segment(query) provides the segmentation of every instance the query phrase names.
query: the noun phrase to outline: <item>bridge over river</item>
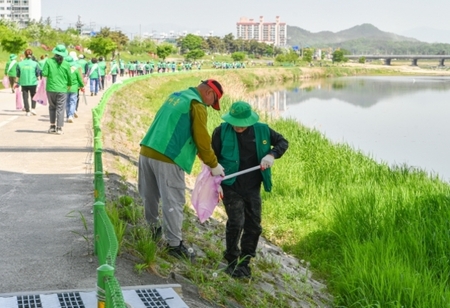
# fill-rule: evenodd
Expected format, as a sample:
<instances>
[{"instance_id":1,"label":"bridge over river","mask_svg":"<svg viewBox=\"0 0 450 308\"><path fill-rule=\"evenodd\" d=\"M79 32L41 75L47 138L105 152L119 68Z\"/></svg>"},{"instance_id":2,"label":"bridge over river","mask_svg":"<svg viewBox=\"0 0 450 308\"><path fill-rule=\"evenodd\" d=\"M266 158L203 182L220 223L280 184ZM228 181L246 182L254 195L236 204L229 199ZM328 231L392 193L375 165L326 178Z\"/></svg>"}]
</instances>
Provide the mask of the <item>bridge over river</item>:
<instances>
[{"instance_id":1,"label":"bridge over river","mask_svg":"<svg viewBox=\"0 0 450 308\"><path fill-rule=\"evenodd\" d=\"M403 59L407 59L411 60L411 65L413 66L417 66L417 63L420 58L420 60L427 59L435 59L439 61L439 66L444 66L444 62L446 59L450 59L450 55L346 55L345 57L349 59L359 59L363 57L367 60L380 60L378 59L384 60L385 65L391 65L391 61L394 60Z\"/></svg>"}]
</instances>

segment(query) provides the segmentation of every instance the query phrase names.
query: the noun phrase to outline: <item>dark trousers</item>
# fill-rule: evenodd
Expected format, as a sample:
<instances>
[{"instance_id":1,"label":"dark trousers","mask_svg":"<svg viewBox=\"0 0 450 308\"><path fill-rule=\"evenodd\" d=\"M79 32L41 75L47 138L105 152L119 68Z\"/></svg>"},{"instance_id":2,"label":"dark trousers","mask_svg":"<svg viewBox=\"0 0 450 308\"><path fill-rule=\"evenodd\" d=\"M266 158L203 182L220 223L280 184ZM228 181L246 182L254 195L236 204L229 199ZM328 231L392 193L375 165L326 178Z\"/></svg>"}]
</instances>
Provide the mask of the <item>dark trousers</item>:
<instances>
[{"instance_id":1,"label":"dark trousers","mask_svg":"<svg viewBox=\"0 0 450 308\"><path fill-rule=\"evenodd\" d=\"M37 86L35 85L31 86L22 86L22 95L24 106L26 112L30 112L30 108L29 99L30 96L31 104L31 108L34 109L35 109L36 105L36 101L32 100L33 96L35 95Z\"/></svg>"},{"instance_id":2,"label":"dark trousers","mask_svg":"<svg viewBox=\"0 0 450 308\"><path fill-rule=\"evenodd\" d=\"M100 81L99 79L100 87L99 86L100 90L104 90L105 88L105 75L101 76L100 77Z\"/></svg>"},{"instance_id":3,"label":"dark trousers","mask_svg":"<svg viewBox=\"0 0 450 308\"><path fill-rule=\"evenodd\" d=\"M261 197L259 191L255 192L244 197L224 185L223 186L224 195L223 202L228 218L226 226L226 250L224 256L226 260L230 263L240 258L246 258L245 263L248 263L250 258L256 256L256 250L259 238L262 232L261 221Z\"/></svg>"}]
</instances>

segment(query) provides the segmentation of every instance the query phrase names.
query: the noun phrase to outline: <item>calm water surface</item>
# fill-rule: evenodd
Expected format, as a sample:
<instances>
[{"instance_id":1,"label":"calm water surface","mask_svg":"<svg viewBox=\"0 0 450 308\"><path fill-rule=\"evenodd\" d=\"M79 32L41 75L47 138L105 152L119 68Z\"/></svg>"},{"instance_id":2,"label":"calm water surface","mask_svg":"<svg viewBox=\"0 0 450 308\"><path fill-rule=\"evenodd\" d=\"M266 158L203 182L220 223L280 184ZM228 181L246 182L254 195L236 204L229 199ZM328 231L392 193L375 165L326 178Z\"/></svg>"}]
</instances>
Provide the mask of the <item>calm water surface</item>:
<instances>
[{"instance_id":1,"label":"calm water surface","mask_svg":"<svg viewBox=\"0 0 450 308\"><path fill-rule=\"evenodd\" d=\"M255 98L254 103L286 118L295 118L305 126L319 130L332 141L346 143L379 161L384 161L391 165L400 165L405 164L416 167L438 175L445 181L450 181L450 78L446 77L349 77L324 80L310 88L278 91L268 96Z\"/></svg>"}]
</instances>

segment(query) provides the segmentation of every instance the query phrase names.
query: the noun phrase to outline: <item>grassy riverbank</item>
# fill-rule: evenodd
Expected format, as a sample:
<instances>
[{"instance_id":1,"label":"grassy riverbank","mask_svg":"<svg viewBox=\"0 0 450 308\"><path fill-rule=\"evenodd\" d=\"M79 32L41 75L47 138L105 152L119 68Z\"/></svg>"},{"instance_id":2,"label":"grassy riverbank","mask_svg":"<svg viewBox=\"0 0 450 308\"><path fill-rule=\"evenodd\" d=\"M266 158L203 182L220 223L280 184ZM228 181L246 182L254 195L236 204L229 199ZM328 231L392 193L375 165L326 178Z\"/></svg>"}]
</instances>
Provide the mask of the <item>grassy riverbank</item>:
<instances>
[{"instance_id":1,"label":"grassy riverbank","mask_svg":"<svg viewBox=\"0 0 450 308\"><path fill-rule=\"evenodd\" d=\"M310 130L293 121L276 120L270 122L272 127L283 134L290 142L290 148L283 158L276 161L273 168L274 188L271 194L263 193L263 236L286 251L310 263L316 277L324 279L335 299L335 307L447 307L450 300L448 288L450 236L450 185L428 176L425 172L404 166L392 167L377 163L346 145L333 144L318 132ZM369 75L399 75L399 70L354 66L346 67L270 69L266 68L226 71L214 71L158 77L138 81L122 89L112 97L103 125L105 145L113 155L106 156L105 161L107 172L120 174L125 181L135 183L137 174L136 165L140 141L152 120L155 112L170 92L198 84L200 79L217 78L223 85L226 93L220 113L209 110L209 130L221 123L220 115L228 109L233 100L248 98L248 89L291 80L307 80L330 76ZM193 226L193 219L187 219L185 230L187 239L206 251L207 258L200 264L185 268L183 274L197 284L205 298L213 302L225 304L228 297L247 307L286 307L285 295L279 293L273 298L260 290L264 272L271 275L277 266L268 266L267 260L255 260L256 274L255 281L248 283L238 282L230 284L228 278L212 279L210 274L217 270L223 248L223 227L212 225L205 236L198 237L199 226ZM296 295L318 306L314 296L303 290ZM294 277L284 277L285 284L296 284ZM160 266L160 272L171 266ZM217 242L212 241L213 235L217 235ZM192 187L193 177L188 180ZM198 161L195 170L200 170Z\"/></svg>"}]
</instances>

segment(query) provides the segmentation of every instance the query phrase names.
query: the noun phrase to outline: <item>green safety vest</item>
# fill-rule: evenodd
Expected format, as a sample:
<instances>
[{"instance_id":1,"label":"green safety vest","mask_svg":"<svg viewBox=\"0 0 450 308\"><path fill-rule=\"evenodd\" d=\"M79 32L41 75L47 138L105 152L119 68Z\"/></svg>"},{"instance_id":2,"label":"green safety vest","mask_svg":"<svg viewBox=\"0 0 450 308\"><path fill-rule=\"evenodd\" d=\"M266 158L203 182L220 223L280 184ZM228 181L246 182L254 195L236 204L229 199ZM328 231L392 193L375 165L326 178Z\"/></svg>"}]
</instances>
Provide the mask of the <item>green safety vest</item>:
<instances>
[{"instance_id":1,"label":"green safety vest","mask_svg":"<svg viewBox=\"0 0 450 308\"><path fill-rule=\"evenodd\" d=\"M18 83L22 86L33 86L38 84L38 80L36 76L36 68L38 67L38 63L28 58L18 63L18 66L20 71L20 75Z\"/></svg>"},{"instance_id":2,"label":"green safety vest","mask_svg":"<svg viewBox=\"0 0 450 308\"><path fill-rule=\"evenodd\" d=\"M225 170L225 174L231 174L239 171L240 162L239 149L236 133L231 125L225 122L221 124L221 137L222 147L219 162ZM261 161L263 157L269 153L271 148L270 139L270 133L269 126L266 124L258 122L253 125L255 134L256 145L256 149L258 161ZM270 168L262 171L263 183L265 191L270 192L272 187L271 174ZM222 181L223 184L231 186L237 178L235 177Z\"/></svg>"},{"instance_id":3,"label":"green safety vest","mask_svg":"<svg viewBox=\"0 0 450 308\"><path fill-rule=\"evenodd\" d=\"M191 129L191 124L190 107L193 100L200 102L206 107L202 100L200 95L196 88L192 87L184 91L172 93L157 113L153 122L150 128L140 144L150 148L170 158L181 168L190 175L197 152L197 148L192 136Z\"/></svg>"}]
</instances>

